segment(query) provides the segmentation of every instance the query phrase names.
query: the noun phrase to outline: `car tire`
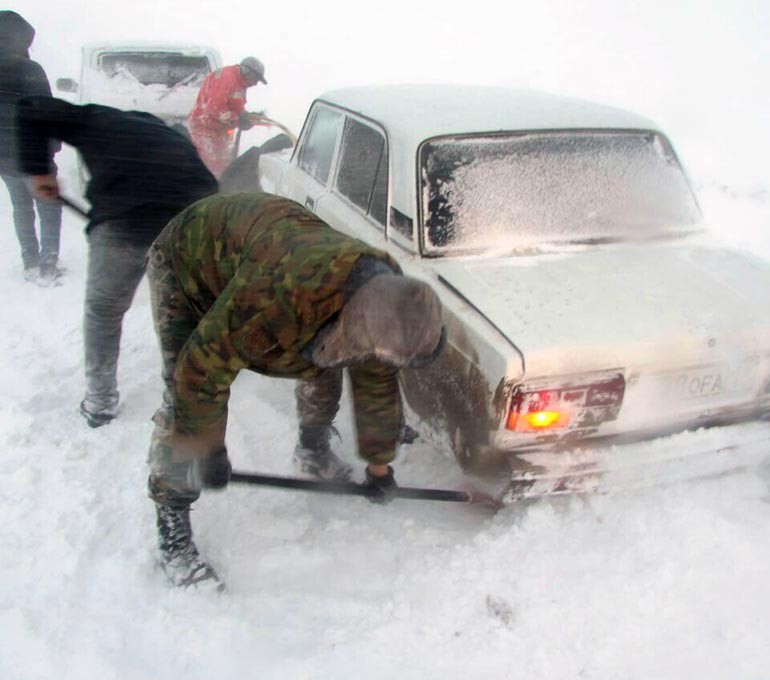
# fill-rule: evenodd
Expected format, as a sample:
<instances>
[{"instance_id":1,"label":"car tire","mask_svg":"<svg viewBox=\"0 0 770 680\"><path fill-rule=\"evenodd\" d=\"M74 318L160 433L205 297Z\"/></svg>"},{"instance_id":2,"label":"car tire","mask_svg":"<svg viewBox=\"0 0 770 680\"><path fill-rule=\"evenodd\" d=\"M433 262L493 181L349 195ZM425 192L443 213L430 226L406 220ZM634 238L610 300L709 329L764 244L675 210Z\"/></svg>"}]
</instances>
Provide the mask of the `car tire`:
<instances>
[{"instance_id":1,"label":"car tire","mask_svg":"<svg viewBox=\"0 0 770 680\"><path fill-rule=\"evenodd\" d=\"M458 425L454 429L452 436L452 444L453 452L458 463L465 472L481 476L498 477L502 475L509 474L510 470L509 456L492 448L487 444L482 444L468 436L468 432Z\"/></svg>"}]
</instances>

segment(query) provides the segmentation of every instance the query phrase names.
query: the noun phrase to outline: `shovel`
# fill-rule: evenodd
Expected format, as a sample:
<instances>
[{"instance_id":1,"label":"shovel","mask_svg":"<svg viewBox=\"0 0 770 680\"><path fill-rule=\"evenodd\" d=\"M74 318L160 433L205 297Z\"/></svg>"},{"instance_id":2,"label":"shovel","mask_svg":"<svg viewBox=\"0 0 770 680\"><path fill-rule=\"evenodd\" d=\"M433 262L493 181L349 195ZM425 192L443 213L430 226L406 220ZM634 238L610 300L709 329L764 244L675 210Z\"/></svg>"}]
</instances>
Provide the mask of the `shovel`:
<instances>
[{"instance_id":1,"label":"shovel","mask_svg":"<svg viewBox=\"0 0 770 680\"><path fill-rule=\"evenodd\" d=\"M377 495L376 491L365 486L354 482L308 479L270 475L238 472L234 471L231 475L230 481L237 483L266 486L338 495L352 495L372 498ZM407 487L398 487L393 495L397 498L420 500L440 501L487 505L496 509L503 507L502 503L497 499L483 492Z\"/></svg>"},{"instance_id":2,"label":"shovel","mask_svg":"<svg viewBox=\"0 0 770 680\"><path fill-rule=\"evenodd\" d=\"M67 198L59 194L58 200L64 205L69 208L82 217L88 219L88 213L82 208Z\"/></svg>"},{"instance_id":3,"label":"shovel","mask_svg":"<svg viewBox=\"0 0 770 680\"><path fill-rule=\"evenodd\" d=\"M291 130L280 122L263 115L255 113L250 113L249 116L253 125L258 126L271 126L276 127L284 132L289 138L291 140L292 146L295 146L297 142L297 138Z\"/></svg>"}]
</instances>

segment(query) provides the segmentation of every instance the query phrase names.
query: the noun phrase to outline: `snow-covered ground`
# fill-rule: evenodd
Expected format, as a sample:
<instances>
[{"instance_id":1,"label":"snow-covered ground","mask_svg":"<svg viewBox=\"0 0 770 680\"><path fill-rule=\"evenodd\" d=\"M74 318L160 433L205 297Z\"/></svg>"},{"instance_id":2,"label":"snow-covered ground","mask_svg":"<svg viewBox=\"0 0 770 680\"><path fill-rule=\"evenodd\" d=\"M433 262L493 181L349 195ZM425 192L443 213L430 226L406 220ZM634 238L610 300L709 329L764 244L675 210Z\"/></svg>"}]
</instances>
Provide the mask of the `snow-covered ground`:
<instances>
[{"instance_id":1,"label":"snow-covered ground","mask_svg":"<svg viewBox=\"0 0 770 680\"><path fill-rule=\"evenodd\" d=\"M382 508L361 500L233 486L204 496L192 516L199 546L228 583L223 596L170 589L153 563L154 512L144 490L151 416L160 397L159 365L145 283L125 321L120 370L123 409L114 424L92 431L75 412L83 390L81 319L86 253L80 218L65 212L62 259L68 270L62 286L45 290L23 282L6 192L0 187L0 284L5 296L0 312L0 665L1 680L310 679L342 678L463 679L770 680L770 472L758 470L675 486L508 508L496 514L460 505L401 501ZM769 113L770 13L766 0L568 3L562 0L509 4L396 1L367 8L350 0L311 5L295 0L274 4L156 2L137 0L133 4L19 1L14 6L39 29L33 53L52 77L77 76L79 46L96 40L159 39L212 44L230 64L251 52L266 62L269 87L250 91L250 103L298 131L307 105L322 90L354 83L437 81L537 87L629 108L662 123L695 179L702 206L717 237L770 259ZM292 383L243 373L234 386L228 444L236 469L289 474L296 429ZM406 448L396 467L400 484L457 488L465 481L452 460L425 443ZM347 406L338 419L345 452L353 439ZM71 158L63 163L70 188L74 185Z\"/></svg>"},{"instance_id":2,"label":"snow-covered ground","mask_svg":"<svg viewBox=\"0 0 770 680\"><path fill-rule=\"evenodd\" d=\"M657 489L504 510L496 514L464 506L401 501L382 508L362 500L232 486L222 493L209 493L195 506L194 523L199 546L228 583L224 596L169 589L152 560L154 508L145 495L145 454L161 383L145 283L126 319L120 370L123 410L113 425L91 431L75 411L83 389L80 322L86 253L80 218L65 212L62 259L68 270L62 286L44 289L22 282L14 233L8 227L0 233L0 285L5 292L0 343L3 386L0 408L0 677L16 680L59 678L370 678L679 678L760 680L770 678L770 492L760 471ZM235 385L228 443L236 468L290 475L295 423L292 383L243 373ZM729 225L722 235L770 257L768 196L734 196L715 184L703 187L703 204ZM457 488L464 480L453 462L426 444L416 444L397 463L401 484ZM344 445L353 440L347 407L339 419ZM0 213L9 215L8 198L0 196Z\"/></svg>"}]
</instances>

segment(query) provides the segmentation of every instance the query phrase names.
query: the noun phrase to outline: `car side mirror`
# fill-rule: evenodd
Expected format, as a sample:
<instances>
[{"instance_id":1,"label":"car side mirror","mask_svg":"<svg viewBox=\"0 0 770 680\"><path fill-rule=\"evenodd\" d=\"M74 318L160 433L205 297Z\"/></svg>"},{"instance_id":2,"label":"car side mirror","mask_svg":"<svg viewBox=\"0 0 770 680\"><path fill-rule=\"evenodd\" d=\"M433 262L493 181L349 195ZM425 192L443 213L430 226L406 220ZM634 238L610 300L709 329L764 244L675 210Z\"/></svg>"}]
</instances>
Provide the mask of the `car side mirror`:
<instances>
[{"instance_id":1,"label":"car side mirror","mask_svg":"<svg viewBox=\"0 0 770 680\"><path fill-rule=\"evenodd\" d=\"M70 78L58 78L56 81L56 89L62 92L75 93L78 89L78 83L74 79Z\"/></svg>"}]
</instances>

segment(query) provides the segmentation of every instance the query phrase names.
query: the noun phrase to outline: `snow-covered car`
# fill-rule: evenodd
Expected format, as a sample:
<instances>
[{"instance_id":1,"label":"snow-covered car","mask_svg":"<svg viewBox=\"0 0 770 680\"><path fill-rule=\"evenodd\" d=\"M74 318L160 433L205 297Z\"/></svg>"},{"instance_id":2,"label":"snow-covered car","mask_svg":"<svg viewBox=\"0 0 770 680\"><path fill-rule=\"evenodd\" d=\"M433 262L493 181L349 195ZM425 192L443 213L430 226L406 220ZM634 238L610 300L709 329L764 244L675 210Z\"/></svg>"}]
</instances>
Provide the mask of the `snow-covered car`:
<instances>
[{"instance_id":1,"label":"snow-covered car","mask_svg":"<svg viewBox=\"0 0 770 680\"><path fill-rule=\"evenodd\" d=\"M727 250L703 233L700 207L671 143L655 124L632 113L592 103L541 93L497 88L441 86L381 86L329 91L313 102L292 156L263 155L260 165L262 187L300 202L336 228L390 252L408 274L427 280L443 299L448 337L446 351L432 367L402 372L402 388L407 407L434 431L444 432L463 468L481 470L511 462L515 478L527 488L537 480L552 490L575 484L605 469L607 459L586 454L610 443L766 416L770 402L770 264L746 253ZM679 456L672 448L634 463ZM725 448L708 454L725 458Z\"/></svg>"},{"instance_id":2,"label":"snow-covered car","mask_svg":"<svg viewBox=\"0 0 770 680\"><path fill-rule=\"evenodd\" d=\"M169 44L165 43L94 43L83 47L80 78L79 82L69 78L59 78L55 84L59 91L76 94L77 104L97 103L121 109L146 111L158 116L169 124L186 124L187 117L194 104L202 81L211 72L222 66L221 56L213 48L199 45Z\"/></svg>"}]
</instances>

